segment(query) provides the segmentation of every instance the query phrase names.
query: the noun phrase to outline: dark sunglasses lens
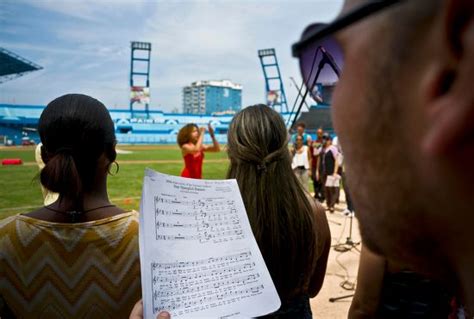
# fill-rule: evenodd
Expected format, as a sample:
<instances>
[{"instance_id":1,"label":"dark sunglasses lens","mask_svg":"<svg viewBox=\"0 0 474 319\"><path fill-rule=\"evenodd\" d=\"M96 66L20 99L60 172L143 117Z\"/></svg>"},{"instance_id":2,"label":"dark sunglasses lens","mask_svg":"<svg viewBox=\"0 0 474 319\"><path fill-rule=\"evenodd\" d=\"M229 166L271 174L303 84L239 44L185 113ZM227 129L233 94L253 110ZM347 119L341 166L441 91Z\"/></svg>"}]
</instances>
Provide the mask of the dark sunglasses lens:
<instances>
[{"instance_id":1,"label":"dark sunglasses lens","mask_svg":"<svg viewBox=\"0 0 474 319\"><path fill-rule=\"evenodd\" d=\"M300 67L305 85L308 89L311 96L318 104L331 104L331 95L338 78L343 66L343 53L341 47L333 37L329 36L319 41L313 43L302 51L300 57Z\"/></svg>"}]
</instances>

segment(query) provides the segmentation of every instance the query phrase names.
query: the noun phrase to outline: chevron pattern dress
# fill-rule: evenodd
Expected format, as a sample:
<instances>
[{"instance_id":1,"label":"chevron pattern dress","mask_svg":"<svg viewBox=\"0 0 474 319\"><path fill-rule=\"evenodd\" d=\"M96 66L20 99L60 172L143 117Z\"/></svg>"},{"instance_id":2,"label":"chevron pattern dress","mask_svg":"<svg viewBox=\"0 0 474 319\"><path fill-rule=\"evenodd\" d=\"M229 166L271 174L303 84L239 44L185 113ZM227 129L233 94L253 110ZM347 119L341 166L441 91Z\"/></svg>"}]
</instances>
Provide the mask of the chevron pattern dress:
<instances>
[{"instance_id":1,"label":"chevron pattern dress","mask_svg":"<svg viewBox=\"0 0 474 319\"><path fill-rule=\"evenodd\" d=\"M135 302L141 298L140 268L138 242L138 213L134 211L99 220L72 224L47 222L22 215L15 215L0 221L0 318L12 316L19 318L127 318Z\"/></svg>"}]
</instances>

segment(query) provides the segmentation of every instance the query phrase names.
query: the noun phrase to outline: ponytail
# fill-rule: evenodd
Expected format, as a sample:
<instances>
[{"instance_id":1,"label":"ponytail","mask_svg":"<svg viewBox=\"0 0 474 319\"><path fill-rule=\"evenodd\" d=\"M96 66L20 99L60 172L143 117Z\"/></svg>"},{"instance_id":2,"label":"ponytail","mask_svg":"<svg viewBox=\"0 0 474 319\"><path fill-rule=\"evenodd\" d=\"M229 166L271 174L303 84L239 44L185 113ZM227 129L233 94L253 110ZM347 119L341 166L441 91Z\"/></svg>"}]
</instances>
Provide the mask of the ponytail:
<instances>
[{"instance_id":1,"label":"ponytail","mask_svg":"<svg viewBox=\"0 0 474 319\"><path fill-rule=\"evenodd\" d=\"M40 174L40 180L43 186L53 192L59 193L62 197L71 198L78 198L81 196L83 189L82 181L73 156L70 150L60 149L52 157L48 159L45 166Z\"/></svg>"}]
</instances>

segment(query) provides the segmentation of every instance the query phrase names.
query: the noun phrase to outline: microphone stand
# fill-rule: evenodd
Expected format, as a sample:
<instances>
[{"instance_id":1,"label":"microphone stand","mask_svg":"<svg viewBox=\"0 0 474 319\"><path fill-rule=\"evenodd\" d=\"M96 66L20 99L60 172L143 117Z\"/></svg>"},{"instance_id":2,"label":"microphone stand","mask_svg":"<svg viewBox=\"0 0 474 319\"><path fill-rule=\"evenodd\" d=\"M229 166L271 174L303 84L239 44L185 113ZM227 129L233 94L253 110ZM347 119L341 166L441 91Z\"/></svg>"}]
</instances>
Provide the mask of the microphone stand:
<instances>
[{"instance_id":1,"label":"microphone stand","mask_svg":"<svg viewBox=\"0 0 474 319\"><path fill-rule=\"evenodd\" d=\"M320 62L318 66L318 68L312 84L310 87L313 88L316 83L316 79L317 80L322 69L326 63L328 63L327 57L325 55ZM305 93L302 98L303 100L300 104L292 121L290 127L289 125L290 130L294 125L297 119L305 100L309 90L308 85L306 90Z\"/></svg>"},{"instance_id":2,"label":"microphone stand","mask_svg":"<svg viewBox=\"0 0 474 319\"><path fill-rule=\"evenodd\" d=\"M307 89L303 97L303 101L301 102L293 120L289 128L291 129L294 125L296 121L301 110L303 104L310 89L313 89L316 83L321 71L325 64L329 64L329 65L333 70L339 78L341 72L338 66L333 57L323 46L319 46L315 53L315 59L319 51L322 53L322 58L318 65L318 69L313 81L310 86L306 85ZM296 104L296 99L292 111L292 113ZM311 78L310 74L309 80ZM315 60L313 61L314 65ZM312 73L312 69L311 71L310 73ZM298 96L300 96L300 92Z\"/></svg>"},{"instance_id":3,"label":"microphone stand","mask_svg":"<svg viewBox=\"0 0 474 319\"><path fill-rule=\"evenodd\" d=\"M353 248L360 244L360 242L354 242L352 238L353 215L352 211L349 216L350 220L349 233L348 237L346 238L346 242L342 244L338 244L334 246L334 250L335 250L342 253L349 251ZM329 302L333 302L347 298L353 297L354 295L355 294L350 294L348 295L341 296L339 297L335 297L329 298ZM346 280L342 284L349 282L350 281ZM354 285L354 282L350 284Z\"/></svg>"},{"instance_id":4,"label":"microphone stand","mask_svg":"<svg viewBox=\"0 0 474 319\"><path fill-rule=\"evenodd\" d=\"M290 78L295 86L296 90L297 88L298 94L298 98L301 97L302 97L301 90L303 88L300 88L293 77L290 77ZM308 109L309 111L310 107L306 101L304 100L303 99L304 103Z\"/></svg>"},{"instance_id":5,"label":"microphone stand","mask_svg":"<svg viewBox=\"0 0 474 319\"><path fill-rule=\"evenodd\" d=\"M350 221L349 228L349 234L347 238L345 243L335 245L334 248L336 251L341 252L345 252L350 250L360 244L360 242L354 242L352 238L353 217L353 213L351 211L351 213L349 216Z\"/></svg>"}]
</instances>

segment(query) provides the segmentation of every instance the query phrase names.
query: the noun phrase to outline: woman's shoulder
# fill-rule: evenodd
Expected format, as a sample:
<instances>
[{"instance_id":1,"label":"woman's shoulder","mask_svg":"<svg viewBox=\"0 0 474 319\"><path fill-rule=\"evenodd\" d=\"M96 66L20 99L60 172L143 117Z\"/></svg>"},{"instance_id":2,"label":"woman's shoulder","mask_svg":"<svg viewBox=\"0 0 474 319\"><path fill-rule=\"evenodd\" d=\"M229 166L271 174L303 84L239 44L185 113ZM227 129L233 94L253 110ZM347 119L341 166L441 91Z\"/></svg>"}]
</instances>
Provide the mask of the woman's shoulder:
<instances>
[{"instance_id":1,"label":"woman's shoulder","mask_svg":"<svg viewBox=\"0 0 474 319\"><path fill-rule=\"evenodd\" d=\"M65 247L71 251L72 247L78 248L77 252L93 244L101 247L110 246L117 248L119 243L138 242L139 218L138 212L134 211L130 211L124 213L97 220L77 223L62 223L47 221L23 215L16 215L0 221L0 246L6 242L10 242L12 247L16 247L16 250L26 250L48 243L49 247L54 250L60 250ZM2 239L9 237L7 241Z\"/></svg>"},{"instance_id":2,"label":"woman's shoulder","mask_svg":"<svg viewBox=\"0 0 474 319\"><path fill-rule=\"evenodd\" d=\"M138 223L139 218L139 214L136 210L126 211L119 209L119 213L108 216L102 218L73 223L54 220L43 218L38 214L34 214L36 211L28 213L12 216L17 222L30 225L28 226L43 229L63 229L67 228L72 229L85 229L97 227L114 227L115 224L134 222Z\"/></svg>"},{"instance_id":3,"label":"woman's shoulder","mask_svg":"<svg viewBox=\"0 0 474 319\"><path fill-rule=\"evenodd\" d=\"M339 153L338 148L334 145L330 145L329 150L330 150L334 153L336 154Z\"/></svg>"},{"instance_id":4,"label":"woman's shoulder","mask_svg":"<svg viewBox=\"0 0 474 319\"><path fill-rule=\"evenodd\" d=\"M312 208L312 211L314 215L315 222L315 226L318 232L319 237L322 242L330 241L330 231L328 222L325 210L321 203L313 198L309 196L308 195L308 199Z\"/></svg>"},{"instance_id":5,"label":"woman's shoulder","mask_svg":"<svg viewBox=\"0 0 474 319\"><path fill-rule=\"evenodd\" d=\"M312 208L313 213L316 215L324 214L325 217L325 210L321 203L317 200L312 197L308 194L307 197L308 202L309 200L310 205Z\"/></svg>"},{"instance_id":6,"label":"woman's shoulder","mask_svg":"<svg viewBox=\"0 0 474 319\"><path fill-rule=\"evenodd\" d=\"M16 221L18 220L21 215L20 214L16 214L5 218L1 220L0 221L0 237L9 232L13 230L15 230Z\"/></svg>"}]
</instances>

